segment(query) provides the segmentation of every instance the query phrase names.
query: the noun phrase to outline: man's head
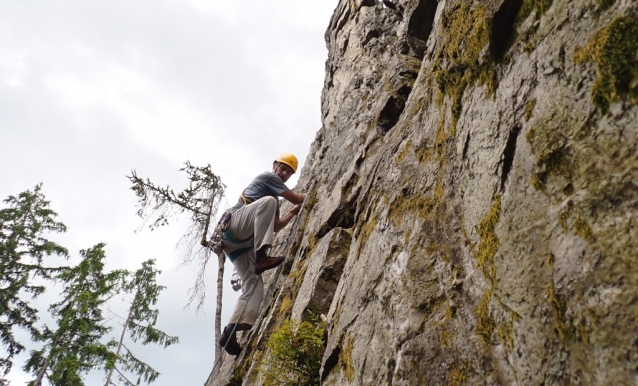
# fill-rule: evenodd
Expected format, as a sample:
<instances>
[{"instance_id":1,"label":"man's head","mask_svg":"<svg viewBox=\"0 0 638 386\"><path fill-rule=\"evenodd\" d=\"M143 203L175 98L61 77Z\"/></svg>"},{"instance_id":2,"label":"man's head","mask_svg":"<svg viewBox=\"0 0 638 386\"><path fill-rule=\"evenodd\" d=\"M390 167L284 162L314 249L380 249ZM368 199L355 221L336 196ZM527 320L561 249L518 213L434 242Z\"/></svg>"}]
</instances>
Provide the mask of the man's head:
<instances>
[{"instance_id":1,"label":"man's head","mask_svg":"<svg viewBox=\"0 0 638 386\"><path fill-rule=\"evenodd\" d=\"M298 165L298 160L293 154L289 153L284 153L275 159L273 163L273 173L277 174L281 179L285 182L295 173Z\"/></svg>"}]
</instances>

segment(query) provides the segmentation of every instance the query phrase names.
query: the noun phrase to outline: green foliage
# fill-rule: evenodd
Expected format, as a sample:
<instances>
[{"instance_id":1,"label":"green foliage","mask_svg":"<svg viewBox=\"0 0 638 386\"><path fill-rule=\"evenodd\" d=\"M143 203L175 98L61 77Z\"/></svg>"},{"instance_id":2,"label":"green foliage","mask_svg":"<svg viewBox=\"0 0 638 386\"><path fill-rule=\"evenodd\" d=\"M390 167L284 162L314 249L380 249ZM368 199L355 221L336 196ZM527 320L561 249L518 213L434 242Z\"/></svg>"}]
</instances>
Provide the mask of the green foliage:
<instances>
[{"instance_id":1,"label":"green foliage","mask_svg":"<svg viewBox=\"0 0 638 386\"><path fill-rule=\"evenodd\" d=\"M12 357L26 348L15 339L13 327L27 330L35 339L41 334L34 324L38 319L37 310L30 306L28 299L37 297L45 291L45 287L31 283L34 277L49 279L58 269L43 266L45 256L58 255L66 258L69 254L65 248L43 237L48 232L58 233L65 232L66 228L63 223L56 221L57 214L49 208L49 203L41 192L41 185L37 185L33 191L28 190L16 196L10 196L3 202L8 206L0 210L0 343L6 348L7 354L0 358L0 379L9 372L12 365Z\"/></svg>"},{"instance_id":2,"label":"green foliage","mask_svg":"<svg viewBox=\"0 0 638 386\"><path fill-rule=\"evenodd\" d=\"M103 309L105 304L121 287L125 272L119 270L104 273L105 244L101 243L80 252L82 260L77 266L64 269L54 277L63 284L62 300L49 306L49 310L58 327L54 329L45 326L43 333L37 337L37 341L44 342L44 347L39 350L34 350L23 369L37 376L29 385L40 386L45 373L52 386L79 386L84 385L81 375L92 369L102 367L113 361L114 358L110 348L117 344L113 341L103 345L100 341L112 329L104 325Z\"/></svg>"},{"instance_id":3,"label":"green foliage","mask_svg":"<svg viewBox=\"0 0 638 386\"><path fill-rule=\"evenodd\" d=\"M267 345L271 353L262 360L260 369L265 386L291 386L295 385L312 386L320 384L320 374L321 360L325 349L323 345L324 324L313 318L312 322L303 322L288 319L269 339Z\"/></svg>"},{"instance_id":4,"label":"green foliage","mask_svg":"<svg viewBox=\"0 0 638 386\"><path fill-rule=\"evenodd\" d=\"M584 47L575 53L574 58L575 63L594 62L598 64L598 77L592 89L592 101L603 113L607 112L611 103L627 96L634 103L638 104L638 59L636 55L638 48L638 18L623 16L617 18L611 23L596 33L593 39Z\"/></svg>"},{"instance_id":5,"label":"green foliage","mask_svg":"<svg viewBox=\"0 0 638 386\"><path fill-rule=\"evenodd\" d=\"M124 325L117 351L113 354L115 359L107 364L108 375L105 386L109 385L114 370L117 370L121 380L127 384L132 384L117 367L118 364L122 370L136 374L147 383L151 383L159 377L160 373L150 366L136 357L132 353L122 342L128 329L131 339L135 342L140 341L144 345L152 343L161 345L165 347L178 343L178 338L168 335L155 327L159 313L157 309L151 308L157 303L159 294L165 287L157 284L157 276L162 272L155 268L155 260L151 259L142 263L142 267L127 278L123 286L123 291L128 294L134 294L129 310L128 316ZM123 347L125 352L120 354Z\"/></svg>"},{"instance_id":6,"label":"green foliage","mask_svg":"<svg viewBox=\"0 0 638 386\"><path fill-rule=\"evenodd\" d=\"M171 218L187 212L191 215L193 223L203 225L208 222L211 214L215 212L218 201L223 197L225 186L219 177L213 173L210 164L204 167L192 166L188 160L180 171L186 171L190 186L177 194L170 186L164 187L153 184L149 178L145 180L137 176L134 169L132 175L127 177L132 183L132 189L138 198L138 204L140 208L136 214L146 220L153 219L148 227L152 230L158 227L168 225Z\"/></svg>"},{"instance_id":7,"label":"green foliage","mask_svg":"<svg viewBox=\"0 0 638 386\"><path fill-rule=\"evenodd\" d=\"M185 213L191 217L191 224L189 229L182 239L187 248L184 264L190 264L194 259L195 255L194 250L196 246L208 246L207 238L211 219L216 215L219 204L224 195L225 187L220 178L213 173L210 164L204 167L194 166L187 161L181 171L186 172L189 183L189 188L177 193L169 186L163 187L156 185L149 180L138 177L133 169L131 176L126 176L132 183L132 189L138 198L139 209L137 214L146 221L150 221L149 229L153 230L158 227L168 225L170 220ZM196 299L198 311L203 305L206 289L205 280L205 268L211 254L208 248L198 250L203 252L198 275L194 285L190 290L189 306ZM220 277L223 277L223 264L219 267ZM221 302L221 294L218 294L218 302Z\"/></svg>"}]
</instances>

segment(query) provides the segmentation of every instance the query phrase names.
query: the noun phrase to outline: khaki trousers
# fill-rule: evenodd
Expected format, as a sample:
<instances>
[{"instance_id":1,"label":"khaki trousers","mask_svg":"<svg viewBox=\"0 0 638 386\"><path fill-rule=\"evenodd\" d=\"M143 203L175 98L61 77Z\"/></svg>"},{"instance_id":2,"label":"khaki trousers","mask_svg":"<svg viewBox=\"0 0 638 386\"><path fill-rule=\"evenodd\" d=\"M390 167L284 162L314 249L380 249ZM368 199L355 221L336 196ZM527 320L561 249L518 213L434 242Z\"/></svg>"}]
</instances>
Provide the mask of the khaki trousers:
<instances>
[{"instance_id":1,"label":"khaki trousers","mask_svg":"<svg viewBox=\"0 0 638 386\"><path fill-rule=\"evenodd\" d=\"M242 294L238 299L230 318L228 324L248 324L252 326L258 317L259 308L263 295L263 282L260 276L255 275L254 265L255 261L255 251L266 245L272 245L274 238L274 223L277 207L277 200L273 197L267 196L243 207L233 213L229 229L232 236L237 240L246 240L245 242L236 244L224 238L224 251L227 255L240 249L255 246L250 250L235 258L232 262L239 276L242 280Z\"/></svg>"}]
</instances>

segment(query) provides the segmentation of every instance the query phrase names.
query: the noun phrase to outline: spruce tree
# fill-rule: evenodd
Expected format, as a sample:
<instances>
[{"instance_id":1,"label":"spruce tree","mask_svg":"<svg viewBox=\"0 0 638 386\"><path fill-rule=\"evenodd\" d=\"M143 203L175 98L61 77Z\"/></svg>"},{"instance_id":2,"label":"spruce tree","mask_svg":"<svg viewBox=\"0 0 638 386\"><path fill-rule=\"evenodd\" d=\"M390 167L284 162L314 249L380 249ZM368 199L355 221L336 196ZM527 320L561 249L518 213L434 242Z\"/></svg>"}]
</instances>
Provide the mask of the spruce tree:
<instances>
[{"instance_id":1,"label":"spruce tree","mask_svg":"<svg viewBox=\"0 0 638 386\"><path fill-rule=\"evenodd\" d=\"M203 305L206 293L205 276L205 268L212 254L211 249L207 247L209 243L209 232L215 228L214 218L217 213L218 206L224 196L225 186L219 177L213 173L210 164L204 167L194 166L187 161L181 171L185 171L188 177L189 185L186 189L177 193L168 186L164 187L155 184L148 179L139 178L134 170L131 176L127 176L132 184L131 188L138 198L139 209L137 214L146 221L150 221L149 228L152 230L160 226L168 225L170 220L182 214L190 216L190 228L182 239L187 248L184 264L190 264L198 255L200 269L194 284L190 290L189 305L196 300L198 311ZM221 334L221 318L225 256L217 256L218 260L216 310L215 319L215 341L218 342ZM216 348L217 356L221 351L217 343Z\"/></svg>"},{"instance_id":2,"label":"spruce tree","mask_svg":"<svg viewBox=\"0 0 638 386\"><path fill-rule=\"evenodd\" d=\"M157 303L159 294L165 287L157 284L157 276L162 272L155 268L155 260L151 259L143 263L141 268L128 277L123 289L125 293L133 296L117 347L112 360L107 366L108 373L105 386L112 385L111 381L114 371L118 373L121 381L128 385L138 385L141 379L148 383L153 382L160 374L154 368L135 357L124 343L125 336L128 330L131 339L135 342L141 341L143 345L151 343L167 346L178 343L178 338L168 335L155 327L159 313L157 309L151 308ZM135 373L138 377L137 383L133 383L125 376L124 371Z\"/></svg>"},{"instance_id":3,"label":"spruce tree","mask_svg":"<svg viewBox=\"0 0 638 386\"><path fill-rule=\"evenodd\" d=\"M44 257L54 255L69 257L65 248L45 238L47 232L59 233L67 231L65 225L56 220L57 214L49 208L49 203L41 192L41 183L33 189L23 192L16 196L10 196L3 201L7 207L0 209L0 343L6 350L6 355L0 355L0 384L4 383L2 379L11 369L13 357L25 349L24 345L16 340L13 328L19 328L30 332L33 338L37 338L40 334L35 324L38 319L37 310L30 305L29 301L46 291L44 286L34 284L34 277L49 279L59 269L43 267Z\"/></svg>"},{"instance_id":4,"label":"spruce tree","mask_svg":"<svg viewBox=\"0 0 638 386\"><path fill-rule=\"evenodd\" d=\"M45 375L53 386L84 386L82 375L93 368L104 368L115 359L110 348L116 345L115 340L103 345L100 341L111 328L104 325L103 309L105 302L119 291L126 272L118 270L104 273L105 244L101 243L80 252L82 259L77 266L68 268L56 275L56 279L63 283L62 300L49 306L49 311L56 320L57 327L51 330L46 326L37 340L45 343L41 350L32 350L24 369L36 376L35 380L29 383L30 386L41 386Z\"/></svg>"}]
</instances>

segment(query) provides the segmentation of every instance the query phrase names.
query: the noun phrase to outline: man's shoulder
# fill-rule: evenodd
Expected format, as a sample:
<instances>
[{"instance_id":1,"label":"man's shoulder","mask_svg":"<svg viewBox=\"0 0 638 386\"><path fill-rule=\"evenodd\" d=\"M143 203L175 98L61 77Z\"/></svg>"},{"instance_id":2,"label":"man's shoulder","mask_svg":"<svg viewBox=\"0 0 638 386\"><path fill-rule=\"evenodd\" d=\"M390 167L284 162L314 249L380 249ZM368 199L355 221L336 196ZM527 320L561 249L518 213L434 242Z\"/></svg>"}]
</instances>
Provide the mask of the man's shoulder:
<instances>
[{"instance_id":1,"label":"man's shoulder","mask_svg":"<svg viewBox=\"0 0 638 386\"><path fill-rule=\"evenodd\" d=\"M274 177L278 177L276 174L268 171L261 173L254 178L255 181L266 181L271 179Z\"/></svg>"}]
</instances>

